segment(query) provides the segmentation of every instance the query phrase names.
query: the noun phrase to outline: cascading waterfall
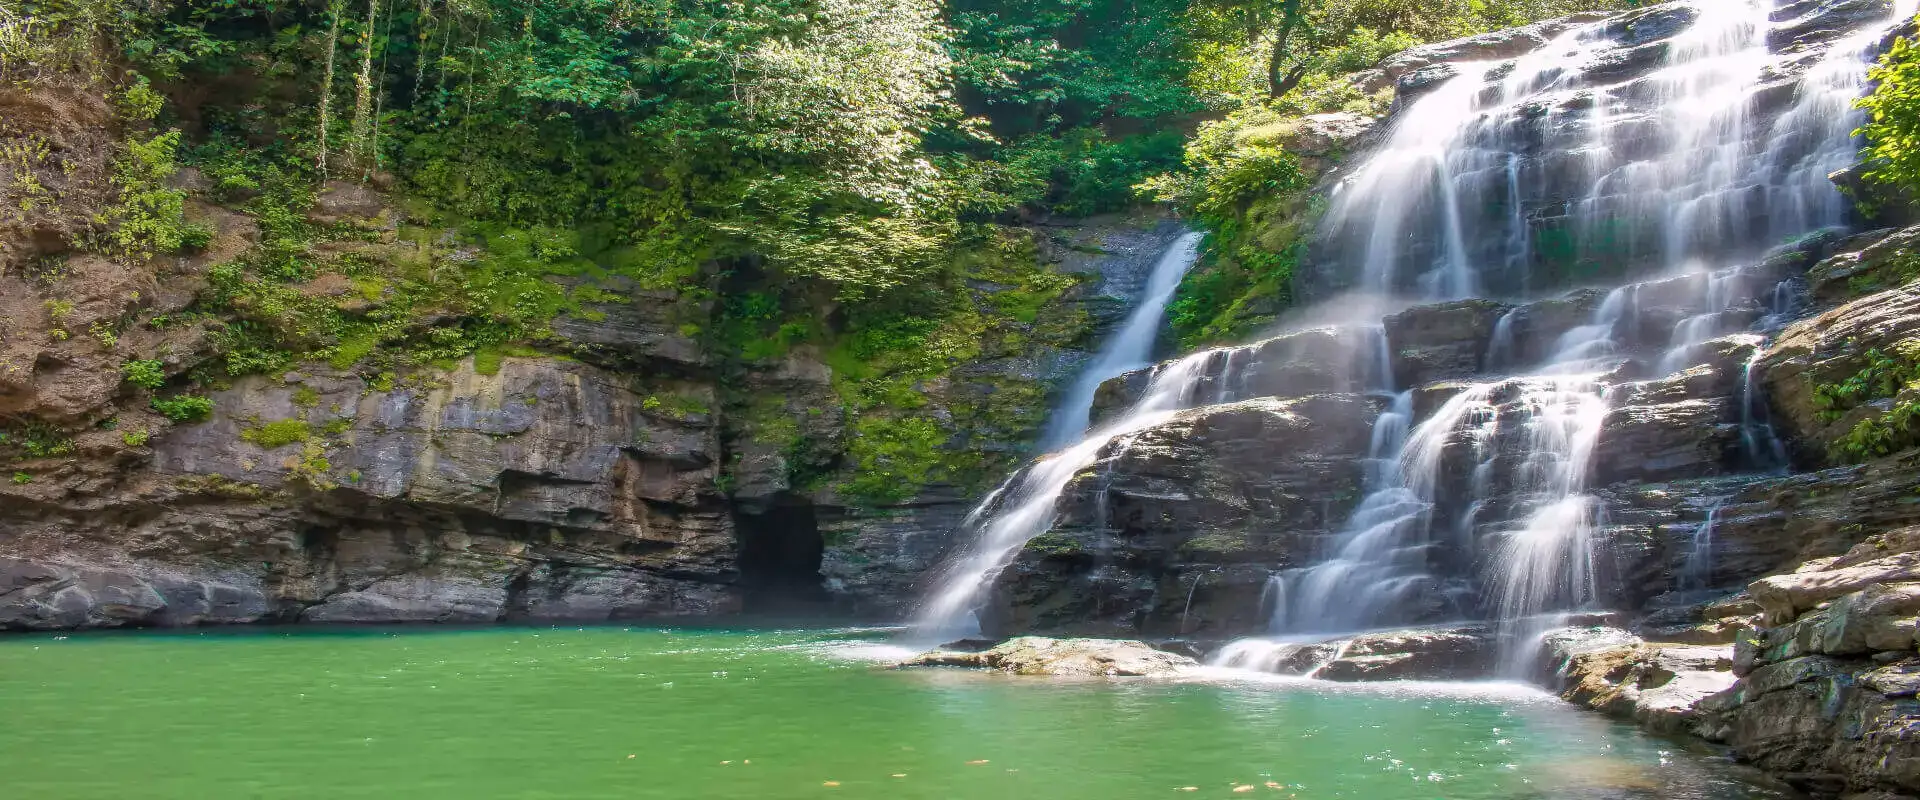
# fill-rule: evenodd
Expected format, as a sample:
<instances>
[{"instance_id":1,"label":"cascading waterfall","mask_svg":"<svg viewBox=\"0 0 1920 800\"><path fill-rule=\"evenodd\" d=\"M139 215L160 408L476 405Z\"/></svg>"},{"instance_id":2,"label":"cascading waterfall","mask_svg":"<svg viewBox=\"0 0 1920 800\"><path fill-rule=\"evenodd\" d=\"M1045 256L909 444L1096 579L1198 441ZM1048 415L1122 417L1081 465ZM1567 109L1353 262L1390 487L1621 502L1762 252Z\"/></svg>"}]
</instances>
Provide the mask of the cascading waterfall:
<instances>
[{"instance_id":1,"label":"cascading waterfall","mask_svg":"<svg viewBox=\"0 0 1920 800\"><path fill-rule=\"evenodd\" d=\"M1355 271L1369 289L1414 288L1430 301L1472 295L1483 279L1476 266L1524 265L1532 256L1523 212L1530 171L1550 170L1556 153L1564 153L1589 180L1587 194L1570 209L1577 247L1588 254L1639 254L1675 273L1698 273L1694 312L1676 324L1653 373L1669 375L1697 364L1707 342L1750 326L1734 307L1756 295L1756 277L1741 269L1706 272L1699 259L1753 256L1768 243L1846 221L1846 202L1825 176L1855 157L1853 98L1864 88L1866 57L1886 28L1855 33L1834 45L1801 77L1793 105L1765 131L1753 110L1768 58L1769 9L1758 3L1701 2L1688 29L1670 40L1666 66L1644 79L1614 86L1580 86L1575 67L1616 47L1601 24L1568 30L1531 55L1499 63L1458 65L1459 75L1403 108L1381 148L1339 190L1327 223L1333 260ZM1412 430L1405 393L1376 422L1366 494L1325 553L1309 566L1278 572L1268 588L1269 637L1235 643L1216 656L1216 663L1270 669L1308 642L1397 622L1394 611L1434 585L1429 554L1448 545L1487 550L1484 601L1499 629L1508 670L1524 669L1529 641L1552 612L1581 608L1598 600L1595 543L1605 520L1587 485L1590 462L1608 412L1608 372L1624 362L1619 337L1640 302L1633 285L1611 291L1588 324L1566 332L1534 374L1466 386ZM1748 462L1767 469L1786 463L1753 387L1758 346L1741 371L1741 435ZM1441 450L1468 447L1476 466L1457 520L1438 519ZM1520 368L1513 313L1496 321L1483 367L1491 372ZM1767 332L1790 315L1791 286L1780 285L1771 312L1750 327ZM1712 514L1701 528L1696 558L1711 559ZM1494 440L1504 435L1523 443L1518 453L1495 453ZM1915 0L1902 0L1895 21L1912 16ZM1496 483L1507 496L1492 514ZM1641 111L1651 97L1659 112Z\"/></svg>"},{"instance_id":2,"label":"cascading waterfall","mask_svg":"<svg viewBox=\"0 0 1920 800\"><path fill-rule=\"evenodd\" d=\"M1086 434L1097 390L1106 380L1149 365L1167 306L1185 274L1197 258L1203 234L1191 232L1182 235L1169 246L1152 268L1141 298L1120 327L1107 341L1093 361L1080 372L1051 418L1041 443L1041 450L1048 452L1072 444Z\"/></svg>"},{"instance_id":3,"label":"cascading waterfall","mask_svg":"<svg viewBox=\"0 0 1920 800\"><path fill-rule=\"evenodd\" d=\"M1839 224L1847 217L1850 200L1833 189L1828 176L1851 165L1859 155L1853 132L1865 119L1865 112L1853 106L1868 87L1868 71L1888 30L1883 26L1870 26L1832 44L1799 81L1795 103L1777 122L1767 146L1769 171L1776 177L1770 188L1778 217L1776 227L1791 233ZM1892 20L1911 20L1920 9L1920 0L1894 0Z\"/></svg>"},{"instance_id":4,"label":"cascading waterfall","mask_svg":"<svg viewBox=\"0 0 1920 800\"><path fill-rule=\"evenodd\" d=\"M1655 271L1661 278L1613 289L1581 323L1546 343L1517 308L1496 320L1478 371L1505 377L1472 383L1395 388L1387 339L1376 320L1345 317L1347 328L1369 326L1381 345L1363 354L1359 384L1389 400L1373 426L1360 501L1306 563L1274 570L1258 594L1267 634L1224 647L1214 663L1314 673L1340 652L1322 643L1343 634L1451 615L1493 621L1508 669L1517 670L1531 657L1528 644L1544 626L1601 601L1599 546L1605 509L1589 486L1595 453L1621 381L1672 377L1745 346L1751 354L1740 368L1740 436L1748 465L1772 469L1786 463L1754 388L1760 341L1793 313L1794 285L1778 283L1770 309L1761 309L1771 267L1710 270L1709 265L1747 262L1785 239L1846 221L1847 204L1824 175L1857 152L1850 101L1863 89L1866 58L1892 21L1843 39L1782 69L1767 48L1776 28L1771 7L1742 0L1653 8L1654 44L1610 20L1546 30L1551 41L1517 58L1441 65L1418 76L1377 148L1336 187L1307 267L1377 293L1412 293L1425 302L1527 292L1537 271L1559 286L1597 269ZM1050 527L1056 497L1112 440L1166 420L1181 407L1239 399L1245 393L1231 378L1253 352L1231 351L1196 354L1160 368L1137 406L1083 441L1016 474L976 516L978 538L920 613L922 630L954 633L980 589L1028 540ZM1698 559L1711 559L1712 519L1699 530ZM1648 338L1655 323L1667 325L1664 354ZM1613 69L1660 58L1652 72ZM1910 15L1917 0L1902 0L1898 14Z\"/></svg>"},{"instance_id":5,"label":"cascading waterfall","mask_svg":"<svg viewBox=\"0 0 1920 800\"><path fill-rule=\"evenodd\" d=\"M1211 353L1199 353L1155 371L1141 400L1119 418L1084 437L1096 392L1102 382L1148 363L1169 302L1182 277L1196 260L1202 234L1190 232L1179 237L1160 257L1151 271L1143 297L1089 367L1083 370L1052 419L1047 441L1070 445L1013 474L968 514L960 529L976 537L966 551L947 565L935 588L917 612L915 631L924 636L957 636L978 632L971 608L981 587L1029 541L1052 526L1055 502L1073 476L1094 462L1109 441L1164 421L1180 410L1191 406Z\"/></svg>"}]
</instances>

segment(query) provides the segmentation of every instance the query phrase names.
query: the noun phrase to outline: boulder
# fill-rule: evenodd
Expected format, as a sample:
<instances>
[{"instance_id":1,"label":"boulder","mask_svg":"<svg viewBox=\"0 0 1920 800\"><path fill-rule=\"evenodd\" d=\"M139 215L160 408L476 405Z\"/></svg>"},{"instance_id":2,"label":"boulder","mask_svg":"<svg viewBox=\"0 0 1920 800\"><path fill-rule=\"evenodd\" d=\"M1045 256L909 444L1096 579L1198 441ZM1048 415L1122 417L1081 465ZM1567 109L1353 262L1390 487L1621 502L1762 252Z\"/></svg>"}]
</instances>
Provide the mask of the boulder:
<instances>
[{"instance_id":1,"label":"boulder","mask_svg":"<svg viewBox=\"0 0 1920 800\"><path fill-rule=\"evenodd\" d=\"M933 666L983 668L1019 675L1071 677L1162 677L1176 675L1198 664L1191 658L1154 649L1138 641L1094 639L1060 639L1037 637L1017 637L980 652L967 652L935 650L897 664L896 668Z\"/></svg>"},{"instance_id":2,"label":"boulder","mask_svg":"<svg viewBox=\"0 0 1920 800\"><path fill-rule=\"evenodd\" d=\"M1666 734L1687 733L1701 714L1701 702L1734 684L1731 647L1660 645L1623 641L1618 644L1588 646L1570 654L1561 669L1562 681L1561 697L1615 717L1631 720L1650 730Z\"/></svg>"},{"instance_id":3,"label":"boulder","mask_svg":"<svg viewBox=\"0 0 1920 800\"><path fill-rule=\"evenodd\" d=\"M1492 673L1497 648L1490 629L1483 625L1452 628L1416 629L1370 633L1349 640L1337 651L1339 655L1319 669L1315 677L1342 682L1393 680L1465 680L1483 678Z\"/></svg>"}]
</instances>

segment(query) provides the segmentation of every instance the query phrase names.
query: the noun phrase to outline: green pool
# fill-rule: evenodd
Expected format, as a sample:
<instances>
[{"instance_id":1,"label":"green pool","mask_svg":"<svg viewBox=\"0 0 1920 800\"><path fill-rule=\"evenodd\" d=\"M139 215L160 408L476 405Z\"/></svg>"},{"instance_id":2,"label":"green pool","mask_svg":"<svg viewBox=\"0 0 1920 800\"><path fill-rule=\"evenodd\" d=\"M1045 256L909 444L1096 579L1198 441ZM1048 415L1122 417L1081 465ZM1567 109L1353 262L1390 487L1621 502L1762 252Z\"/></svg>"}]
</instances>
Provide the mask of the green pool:
<instances>
[{"instance_id":1,"label":"green pool","mask_svg":"<svg viewBox=\"0 0 1920 800\"><path fill-rule=\"evenodd\" d=\"M873 666L889 654L881 632L496 628L476 630L270 630L0 637L0 786L18 798L1026 798L1283 797L1314 798L1772 798L1732 765L1655 740L1522 688L1487 685L1341 687L1228 674L1178 681L1058 681L953 671L886 671Z\"/></svg>"}]
</instances>

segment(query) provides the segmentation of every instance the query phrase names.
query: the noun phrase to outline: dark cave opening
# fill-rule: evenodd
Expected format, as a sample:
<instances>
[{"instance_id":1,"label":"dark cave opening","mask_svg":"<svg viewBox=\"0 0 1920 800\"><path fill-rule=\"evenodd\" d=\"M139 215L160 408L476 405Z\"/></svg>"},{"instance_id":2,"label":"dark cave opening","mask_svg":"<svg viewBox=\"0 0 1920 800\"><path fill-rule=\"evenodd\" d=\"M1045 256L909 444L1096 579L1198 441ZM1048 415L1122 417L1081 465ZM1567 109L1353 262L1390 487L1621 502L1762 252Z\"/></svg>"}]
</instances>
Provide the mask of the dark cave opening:
<instances>
[{"instance_id":1,"label":"dark cave opening","mask_svg":"<svg viewBox=\"0 0 1920 800\"><path fill-rule=\"evenodd\" d=\"M761 513L736 512L735 525L738 547L738 566L744 611L749 614L774 616L813 615L828 611L830 598L824 586L821 569L824 546L814 507L803 498L780 496Z\"/></svg>"}]
</instances>

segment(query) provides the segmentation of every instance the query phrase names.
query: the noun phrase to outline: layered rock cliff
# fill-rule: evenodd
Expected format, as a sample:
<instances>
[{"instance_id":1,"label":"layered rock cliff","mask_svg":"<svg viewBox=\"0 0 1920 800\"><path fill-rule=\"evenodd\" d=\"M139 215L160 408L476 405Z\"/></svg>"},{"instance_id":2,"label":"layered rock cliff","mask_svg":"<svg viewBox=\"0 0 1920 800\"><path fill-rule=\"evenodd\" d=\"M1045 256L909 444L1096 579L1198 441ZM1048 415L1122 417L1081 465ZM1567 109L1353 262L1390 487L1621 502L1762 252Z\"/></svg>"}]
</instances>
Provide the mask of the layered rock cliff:
<instances>
[{"instance_id":1,"label":"layered rock cliff","mask_svg":"<svg viewBox=\"0 0 1920 800\"><path fill-rule=\"evenodd\" d=\"M482 286L492 259L542 257L523 232L477 233L411 210L410 199L356 184L328 183L297 220L264 219L240 192L187 168L169 179L208 240L189 255L153 257L87 246L91 216L118 193L106 168L116 157L118 120L99 87L78 79L9 88L0 97L7 145L43 156L0 166L11 209L0 228L0 630L258 622L459 622L634 619L764 613L894 618L911 598L915 580L950 547L949 533L992 476L1025 457L1056 391L1138 296L1150 265L1182 229L1156 216L1033 224L992 243L960 301L973 310L942 368L898 387L912 400L852 399L869 364L806 342L743 354L740 315L700 292L657 288L582 261L548 278L566 299L529 346L490 347L474 355L435 356L434 340L471 334L471 315L407 295L418 276L453 275L475 292L527 292L509 283ZM294 251L311 277L284 290L246 277L289 224L313 233ZM339 332L395 329L422 345L396 370ZM285 363L256 350L259 329L308 340L331 359Z\"/></svg>"}]
</instances>

